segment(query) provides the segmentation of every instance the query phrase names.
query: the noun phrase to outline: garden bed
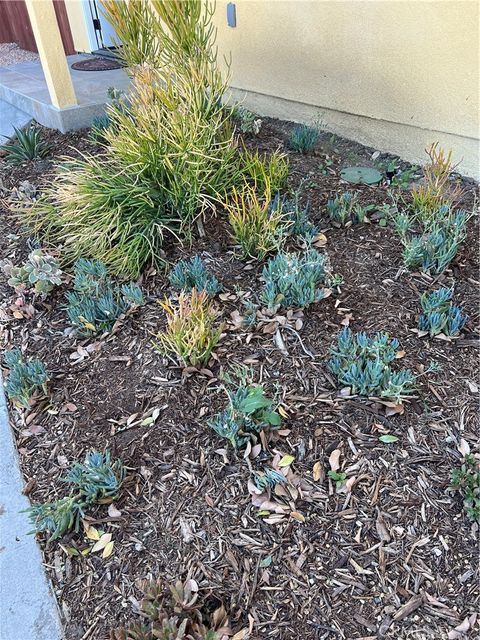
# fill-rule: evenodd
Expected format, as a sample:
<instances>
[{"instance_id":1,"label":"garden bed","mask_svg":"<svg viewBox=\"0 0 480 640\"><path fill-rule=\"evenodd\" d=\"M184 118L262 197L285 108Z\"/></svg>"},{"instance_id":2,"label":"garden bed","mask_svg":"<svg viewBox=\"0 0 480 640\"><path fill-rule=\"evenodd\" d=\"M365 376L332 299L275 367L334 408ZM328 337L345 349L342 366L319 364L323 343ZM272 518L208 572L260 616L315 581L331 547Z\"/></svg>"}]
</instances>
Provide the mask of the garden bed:
<instances>
[{"instance_id":1,"label":"garden bed","mask_svg":"<svg viewBox=\"0 0 480 640\"><path fill-rule=\"evenodd\" d=\"M208 368L198 372L176 366L152 347L154 337L164 326L164 315L156 301L171 293L167 278L161 271L147 270L139 280L147 302L106 336L83 340L69 334L62 288L30 309L11 311L15 296L2 274L2 330L4 347L18 346L45 362L51 377L48 396L25 413L10 412L29 497L36 503L63 495L62 475L72 462L83 459L89 449L108 449L128 467L128 479L114 510L98 507L91 524L112 534L114 552L105 560L99 553L72 557L67 550L88 548L82 533L66 534L59 542L42 543L45 563L62 611L68 640L106 639L110 630L132 618L139 596L136 583L145 577L194 578L213 608L223 602L236 638L320 639L335 638L457 638L449 633L478 610L478 568L472 563L478 530L465 516L460 496L449 491L451 470L459 465L465 445L478 452L478 217L470 219L467 238L447 273L435 278L402 270L402 248L394 229L374 222L336 229L326 214L327 200L347 190L358 192L362 205L388 203L388 184L351 186L339 179L341 168L351 165L372 165L393 160L360 145L323 133L314 153L302 156L284 148L292 124L266 119L258 136L245 138L249 148L290 153L289 188L302 187L302 200L311 202L310 218L322 232L333 272L342 274L344 282L332 296L307 308L297 328L279 328L283 346L266 325L249 330L236 327L235 319L245 293L255 294L261 286L262 263L238 260L222 210L204 221L205 237L194 239L191 246L167 245L168 262L199 254L225 288L216 303L227 326ZM329 349L343 325L365 332L385 331L398 338L405 354L401 362L418 374L418 392L406 402L404 414L387 416L382 404L340 396L327 365ZM247 462L206 424L225 405L226 396L218 389L222 375L234 364L248 366L271 395L277 389L285 416L281 429L290 431L269 442L269 451ZM294 455L293 469L310 484L309 501L298 501L299 516L272 526L259 517L247 487L251 473L277 453ZM422 339L411 331L417 326L420 294L437 286L455 286L455 296L469 317L461 338L450 341ZM51 156L12 170L0 159L4 198L25 179L41 190L58 158L73 148L95 150L84 132L64 135L48 132ZM30 248L10 212L1 210L1 256L19 264ZM339 449L341 467L350 482L339 491L328 477L330 454ZM461 207L473 210L476 186L465 179ZM399 439L387 445L378 439L388 433ZM423 374L433 360L441 370Z\"/></svg>"}]
</instances>

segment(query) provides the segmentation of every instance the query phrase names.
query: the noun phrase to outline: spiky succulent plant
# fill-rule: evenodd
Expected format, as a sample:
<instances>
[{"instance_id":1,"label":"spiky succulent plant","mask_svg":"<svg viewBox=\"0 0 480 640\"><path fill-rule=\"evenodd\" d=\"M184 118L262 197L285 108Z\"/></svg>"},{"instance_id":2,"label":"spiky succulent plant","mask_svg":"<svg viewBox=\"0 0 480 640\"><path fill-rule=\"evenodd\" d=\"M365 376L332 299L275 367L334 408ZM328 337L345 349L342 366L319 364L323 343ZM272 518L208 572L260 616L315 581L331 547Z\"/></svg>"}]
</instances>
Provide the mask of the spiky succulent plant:
<instances>
[{"instance_id":1,"label":"spiky succulent plant","mask_svg":"<svg viewBox=\"0 0 480 640\"><path fill-rule=\"evenodd\" d=\"M394 223L403 245L403 259L406 267L413 269L418 268L427 273L434 274L440 274L447 268L456 255L460 246L466 236L467 213L463 210L454 211L449 205L442 205L427 217L423 219L405 212L398 213ZM414 232L409 234L409 230L413 228Z\"/></svg>"},{"instance_id":2,"label":"spiky succulent plant","mask_svg":"<svg viewBox=\"0 0 480 640\"><path fill-rule=\"evenodd\" d=\"M218 636L215 630L215 612L204 614L205 602L199 598L198 587L192 580L178 581L174 584L169 585L163 580L144 581L140 588L144 596L139 606L146 622L132 624L125 628L116 629L111 632L110 640L217 640Z\"/></svg>"},{"instance_id":3,"label":"spiky succulent plant","mask_svg":"<svg viewBox=\"0 0 480 640\"><path fill-rule=\"evenodd\" d=\"M409 369L393 371L390 364L396 359L396 355L399 345L398 340L391 338L385 333L378 333L373 336L368 336L364 333L355 334L346 326L337 337L337 344L331 347L332 358L329 363L330 369L337 377L339 384L350 388L352 394L384 397L399 401L402 396L413 393L415 389L415 377Z\"/></svg>"},{"instance_id":4,"label":"spiky succulent plant","mask_svg":"<svg viewBox=\"0 0 480 640\"><path fill-rule=\"evenodd\" d=\"M262 274L265 283L260 298L262 303L269 308L274 308L278 305L284 307L306 307L324 298L326 293L322 288L328 274L326 257L312 248L303 253L293 253L283 252L270 259L264 268Z\"/></svg>"},{"instance_id":5,"label":"spiky succulent plant","mask_svg":"<svg viewBox=\"0 0 480 640\"><path fill-rule=\"evenodd\" d=\"M221 285L215 276L209 272L201 258L197 255L188 260L180 260L170 272L169 277L170 283L176 290L190 293L194 287L197 292L205 291L209 297L214 297L221 289Z\"/></svg>"},{"instance_id":6,"label":"spiky succulent plant","mask_svg":"<svg viewBox=\"0 0 480 640\"><path fill-rule=\"evenodd\" d=\"M116 320L132 307L143 304L144 300L143 294L139 286L133 283L119 286L110 279L106 267L102 262L80 259L74 264L74 291L66 293L67 303L67 313L70 321L80 334L91 335L111 330Z\"/></svg>"},{"instance_id":7,"label":"spiky succulent plant","mask_svg":"<svg viewBox=\"0 0 480 640\"><path fill-rule=\"evenodd\" d=\"M288 230L288 234L293 238L308 242L312 242L319 232L318 228L314 224L310 222L309 217L310 208L309 204L302 206L300 202L300 194L296 191L292 197L281 196L278 192L271 202L270 209L273 212L280 210L283 213Z\"/></svg>"},{"instance_id":8,"label":"spiky succulent plant","mask_svg":"<svg viewBox=\"0 0 480 640\"><path fill-rule=\"evenodd\" d=\"M6 352L4 356L4 363L10 370L9 376L5 387L8 397L21 407L28 408L32 397L36 391L42 389L46 394L46 390L48 379L48 374L44 363L37 359L28 360L24 358L19 349L13 349Z\"/></svg>"},{"instance_id":9,"label":"spiky succulent plant","mask_svg":"<svg viewBox=\"0 0 480 640\"><path fill-rule=\"evenodd\" d=\"M329 199L326 206L330 219L334 222L343 226L364 222L369 211L375 209L374 205L361 206L358 201L358 196L348 191L333 199Z\"/></svg>"},{"instance_id":10,"label":"spiky succulent plant","mask_svg":"<svg viewBox=\"0 0 480 640\"><path fill-rule=\"evenodd\" d=\"M431 337L442 333L450 337L458 335L466 323L467 318L459 307L451 303L452 295L452 290L448 288L441 288L429 294L427 293L422 294L420 301L423 313L419 318L418 325L419 330L428 332Z\"/></svg>"},{"instance_id":11,"label":"spiky succulent plant","mask_svg":"<svg viewBox=\"0 0 480 640\"><path fill-rule=\"evenodd\" d=\"M65 481L73 487L70 494L53 502L34 504L26 510L34 529L33 533L48 531L50 535L49 540L55 540L71 529L79 531L80 519L84 517L86 511L96 504L104 504L109 503L119 495L121 487L126 475L126 470L120 460L112 461L109 450L104 453L93 451L87 454L84 463L74 463L66 474Z\"/></svg>"}]
</instances>

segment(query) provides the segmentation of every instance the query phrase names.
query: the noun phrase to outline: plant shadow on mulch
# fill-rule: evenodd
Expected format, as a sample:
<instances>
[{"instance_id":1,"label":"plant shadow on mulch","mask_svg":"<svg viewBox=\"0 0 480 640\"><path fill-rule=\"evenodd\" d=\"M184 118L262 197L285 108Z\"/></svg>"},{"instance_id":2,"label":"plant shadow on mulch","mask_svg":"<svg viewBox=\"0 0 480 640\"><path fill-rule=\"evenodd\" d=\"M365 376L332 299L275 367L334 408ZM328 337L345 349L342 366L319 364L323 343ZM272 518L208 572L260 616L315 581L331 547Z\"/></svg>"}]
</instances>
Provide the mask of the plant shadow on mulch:
<instances>
[{"instance_id":1,"label":"plant shadow on mulch","mask_svg":"<svg viewBox=\"0 0 480 640\"><path fill-rule=\"evenodd\" d=\"M324 134L314 155L290 154L290 186L303 185L303 198L311 203L311 218L327 237L326 250L334 271L343 275L344 283L336 294L306 310L300 336L286 331L283 336L288 355L280 352L269 334L241 332L228 325L208 373L188 376L152 348L152 339L165 322L157 300L170 292L165 275L151 270L141 279L148 303L124 322L116 333L97 339L77 340L64 332L68 325L61 290L37 304L34 318L14 319L8 309L15 299L2 274L2 330L4 347L26 346L26 352L44 360L51 375L50 397L35 405L25 420L14 410L10 413L31 501L53 500L66 490L60 478L70 463L83 458L87 450L108 448L129 467L129 479L116 507L122 514L111 518L101 506L93 514L93 524L113 534L114 552L107 560L99 554L71 558L63 549L86 546L82 533L66 535L60 542L42 543L46 563L63 615L68 640L106 639L109 629L132 619L139 593L135 583L149 574L173 580L191 575L203 591L222 601L236 631L254 623L252 638L304 639L357 638L442 638L478 609L478 568L473 562L477 530L464 515L460 497L449 492L450 470L459 464L461 439L478 451L478 217L470 219L468 235L449 271L433 282L420 274L402 272L401 247L393 228L371 223L340 230L331 226L324 207L328 198L347 190L359 192L363 204L388 202L387 185L353 187L339 180L340 168L353 164L373 164L371 148ZM247 364L270 393L279 388L290 435L270 442L271 451L295 455L294 470L312 483L317 491L315 502L299 505L306 522L291 519L272 527L258 517L247 490L249 466L207 426L207 420L224 407L226 397L218 388L220 375L234 364ZM386 331L398 338L406 354L401 363L420 374L434 360L442 370L419 377L419 390L402 415L386 417L375 404L338 398L327 367L328 351L344 321L355 331ZM206 236L189 247L168 247L169 261L199 253L224 285L227 295L217 302L225 321L240 305L241 292L259 292L261 265L237 260L221 213L205 223ZM436 285L455 286L454 300L463 304L469 319L462 338L451 342L418 338L410 329L416 327L420 294ZM86 131L63 135L46 130L53 152L49 158L11 170L0 160L4 194L25 179L40 187L59 156L72 152L69 147L92 151ZM1 255L18 263L29 251L13 218L4 208L1 220ZM259 138L247 138L246 145L268 151L284 146L292 124L266 119ZM329 454L338 448L347 477L357 477L351 492L337 492L326 476ZM473 210L476 186L466 179L463 207ZM378 437L385 432L399 437L395 444L383 444ZM160 412L155 424L142 423L157 407ZM312 468L320 462L320 480L313 482Z\"/></svg>"}]
</instances>

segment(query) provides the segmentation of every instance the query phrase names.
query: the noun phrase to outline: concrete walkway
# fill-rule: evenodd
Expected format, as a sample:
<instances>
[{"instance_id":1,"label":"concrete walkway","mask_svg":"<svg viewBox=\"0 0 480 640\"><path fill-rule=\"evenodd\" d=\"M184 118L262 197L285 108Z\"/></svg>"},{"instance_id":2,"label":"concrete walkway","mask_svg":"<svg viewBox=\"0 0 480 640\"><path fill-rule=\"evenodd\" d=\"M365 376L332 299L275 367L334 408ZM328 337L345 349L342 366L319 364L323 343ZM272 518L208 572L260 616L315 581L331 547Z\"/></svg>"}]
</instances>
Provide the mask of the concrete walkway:
<instances>
[{"instance_id":1,"label":"concrete walkway","mask_svg":"<svg viewBox=\"0 0 480 640\"><path fill-rule=\"evenodd\" d=\"M56 602L43 568L41 553L33 535L27 535L31 528L27 515L19 512L29 506L29 501L21 492L24 484L9 423L2 382L0 376L0 640L60 640L64 638L59 619Z\"/></svg>"},{"instance_id":2,"label":"concrete walkway","mask_svg":"<svg viewBox=\"0 0 480 640\"><path fill-rule=\"evenodd\" d=\"M29 115L10 104L0 99L0 144L6 143L8 139L14 135L14 126L18 128L22 128L32 119Z\"/></svg>"},{"instance_id":3,"label":"concrete walkway","mask_svg":"<svg viewBox=\"0 0 480 640\"><path fill-rule=\"evenodd\" d=\"M60 109L54 108L51 102L45 78L40 62L25 62L0 67L0 99L14 106L47 127L58 129L63 132L74 129L90 126L95 117L104 114L104 107L108 100L107 92L109 87L114 87L119 90L126 91L130 85L129 77L124 69L91 72L69 69L78 102L76 106ZM66 57L69 64L92 57L84 54L77 54Z\"/></svg>"}]
</instances>

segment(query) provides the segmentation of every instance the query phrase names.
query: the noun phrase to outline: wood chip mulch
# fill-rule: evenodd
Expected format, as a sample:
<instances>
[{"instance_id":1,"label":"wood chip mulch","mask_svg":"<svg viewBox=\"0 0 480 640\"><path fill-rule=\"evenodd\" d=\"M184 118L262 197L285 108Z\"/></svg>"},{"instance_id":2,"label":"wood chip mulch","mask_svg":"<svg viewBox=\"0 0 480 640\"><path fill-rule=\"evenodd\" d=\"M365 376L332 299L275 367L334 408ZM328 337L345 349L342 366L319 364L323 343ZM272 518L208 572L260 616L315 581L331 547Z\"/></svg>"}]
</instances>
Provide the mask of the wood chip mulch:
<instances>
[{"instance_id":1,"label":"wood chip mulch","mask_svg":"<svg viewBox=\"0 0 480 640\"><path fill-rule=\"evenodd\" d=\"M82 341L69 334L62 289L35 305L34 314L16 319L9 310L15 297L2 276L2 346L20 346L45 362L51 375L50 396L39 401L28 414L10 411L29 497L35 502L56 499L66 490L61 478L72 461L82 460L88 450L108 448L128 466L128 480L114 510L98 507L90 523L113 535L113 555L70 556L65 550L89 546L81 532L48 544L41 536L46 569L54 585L69 640L103 640L113 628L135 618L139 595L137 581L146 577L195 578L203 594L226 609L237 638L289 640L378 639L434 640L478 637L478 528L465 517L460 496L449 489L451 469L459 465L464 447L478 453L478 292L479 288L478 217L469 220L469 234L449 271L434 281L418 273L402 272L401 247L393 228L371 223L340 230L332 227L324 209L327 199L350 188L338 178L342 166L371 163L372 149L325 134L315 155L291 154L291 186L303 183L303 197L311 203L311 217L327 238L326 248L334 271L345 277L338 293L304 311L301 330L281 330L284 351L268 332L239 330L229 323L208 371L184 373L152 348L152 339L165 323L157 300L170 292L165 275L149 270L141 281L148 303L107 336ZM358 331L386 331L398 338L405 353L402 364L420 374L435 360L441 371L419 376L419 392L407 403L404 414L387 417L382 406L356 398L340 399L327 366L328 350L343 323ZM220 376L235 364L246 364L271 394L277 392L287 416L282 427L290 432L269 442L269 451L246 461L207 427L207 420L224 407L225 395L218 389ZM205 222L206 236L189 247L168 247L169 261L199 253L227 290L218 302L225 322L240 308L243 295L259 291L261 265L236 260L222 215ZM287 517L275 526L263 522L247 489L251 469L262 468L276 453L296 457L291 469L309 485L308 499L296 505L303 518ZM469 318L461 339L450 341L421 339L410 331L416 327L420 294L435 286L455 284L455 301L462 303ZM54 156L10 171L0 158L0 178L4 196L25 180L40 189L56 158L72 147L90 149L85 132L64 135L48 132ZM2 256L18 263L28 255L28 244L6 208L0 220ZM268 151L283 146L291 124L265 120L260 136L246 143ZM387 185L355 186L364 204L388 202ZM327 476L329 458L336 450L348 486L337 490ZM465 179L464 207L473 210L476 186ZM393 445L378 441L383 433L399 437Z\"/></svg>"}]
</instances>

